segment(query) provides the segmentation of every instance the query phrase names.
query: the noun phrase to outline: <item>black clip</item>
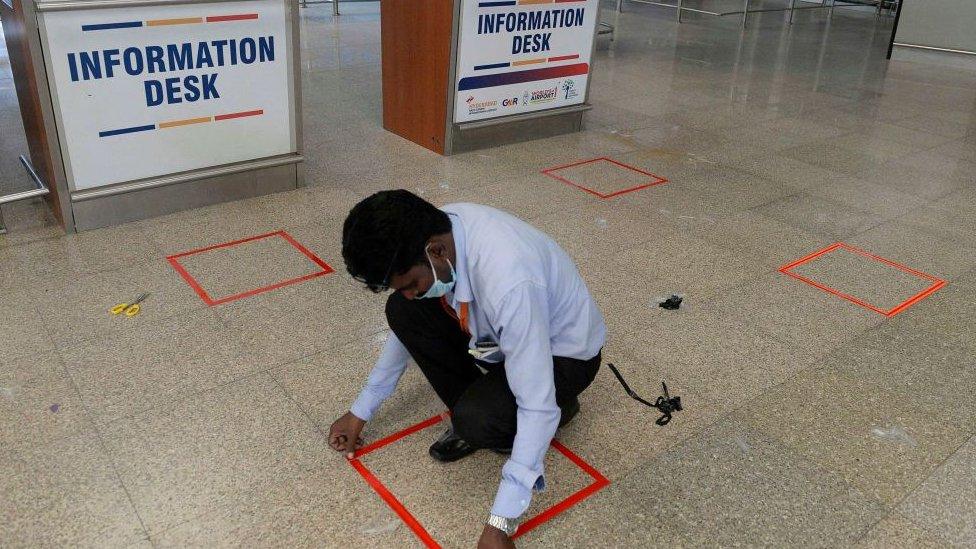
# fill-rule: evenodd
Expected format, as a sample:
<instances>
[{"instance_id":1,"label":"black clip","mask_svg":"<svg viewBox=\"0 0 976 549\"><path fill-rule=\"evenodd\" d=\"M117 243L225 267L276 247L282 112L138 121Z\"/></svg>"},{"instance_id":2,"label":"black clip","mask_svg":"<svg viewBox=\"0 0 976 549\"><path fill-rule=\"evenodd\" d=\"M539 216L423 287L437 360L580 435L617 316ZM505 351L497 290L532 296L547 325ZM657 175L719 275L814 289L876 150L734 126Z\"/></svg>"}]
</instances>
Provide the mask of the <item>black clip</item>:
<instances>
[{"instance_id":1,"label":"black clip","mask_svg":"<svg viewBox=\"0 0 976 549\"><path fill-rule=\"evenodd\" d=\"M614 374L629 396L638 401L650 407L658 409L662 414L655 422L659 426L667 425L671 421L673 412L681 411L682 407L680 397L670 397L666 384L662 380L663 396L659 396L653 404L642 398L633 391L626 382L616 367L611 363L606 364Z\"/></svg>"},{"instance_id":2,"label":"black clip","mask_svg":"<svg viewBox=\"0 0 976 549\"><path fill-rule=\"evenodd\" d=\"M678 310L684 298L676 294L672 294L671 296L664 300L659 303L659 307L668 310Z\"/></svg>"}]
</instances>

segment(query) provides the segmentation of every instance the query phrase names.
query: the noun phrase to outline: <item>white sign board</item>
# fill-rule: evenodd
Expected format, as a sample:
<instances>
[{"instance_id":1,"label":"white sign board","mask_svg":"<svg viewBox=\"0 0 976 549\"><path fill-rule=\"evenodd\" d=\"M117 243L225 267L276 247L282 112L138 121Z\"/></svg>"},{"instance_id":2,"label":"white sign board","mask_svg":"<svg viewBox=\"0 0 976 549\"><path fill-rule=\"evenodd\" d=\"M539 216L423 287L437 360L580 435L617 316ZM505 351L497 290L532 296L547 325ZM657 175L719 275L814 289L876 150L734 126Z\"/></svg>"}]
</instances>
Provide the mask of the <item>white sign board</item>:
<instances>
[{"instance_id":1,"label":"white sign board","mask_svg":"<svg viewBox=\"0 0 976 549\"><path fill-rule=\"evenodd\" d=\"M291 57L286 6L282 0L238 1L49 12L40 14L45 53L69 184L74 191L295 152L296 148Z\"/></svg>"},{"instance_id":2,"label":"white sign board","mask_svg":"<svg viewBox=\"0 0 976 549\"><path fill-rule=\"evenodd\" d=\"M454 121L458 123L579 104L585 100L599 0L462 0L458 54Z\"/></svg>"}]
</instances>

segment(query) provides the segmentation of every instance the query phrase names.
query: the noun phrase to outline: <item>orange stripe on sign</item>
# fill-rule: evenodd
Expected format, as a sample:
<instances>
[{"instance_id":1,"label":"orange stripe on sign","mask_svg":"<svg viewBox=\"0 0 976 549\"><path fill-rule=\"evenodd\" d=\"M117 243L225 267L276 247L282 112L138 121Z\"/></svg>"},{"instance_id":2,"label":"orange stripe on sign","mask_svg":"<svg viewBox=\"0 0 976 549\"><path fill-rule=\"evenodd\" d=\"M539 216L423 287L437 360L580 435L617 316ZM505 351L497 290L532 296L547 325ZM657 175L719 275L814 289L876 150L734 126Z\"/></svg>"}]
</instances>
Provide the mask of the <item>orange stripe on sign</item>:
<instances>
[{"instance_id":1,"label":"orange stripe on sign","mask_svg":"<svg viewBox=\"0 0 976 549\"><path fill-rule=\"evenodd\" d=\"M202 117L196 118L162 122L157 125L160 129L183 126L187 125L211 122L213 118L209 117Z\"/></svg>"},{"instance_id":2,"label":"orange stripe on sign","mask_svg":"<svg viewBox=\"0 0 976 549\"><path fill-rule=\"evenodd\" d=\"M168 19L152 20L146 21L146 26L157 26L178 25L202 23L204 21L202 17L197 17L195 18L180 18Z\"/></svg>"},{"instance_id":3,"label":"orange stripe on sign","mask_svg":"<svg viewBox=\"0 0 976 549\"><path fill-rule=\"evenodd\" d=\"M214 117L214 120L217 121L253 116L263 115L264 113L263 108L258 110L248 111L218 115Z\"/></svg>"},{"instance_id":4,"label":"orange stripe on sign","mask_svg":"<svg viewBox=\"0 0 976 549\"><path fill-rule=\"evenodd\" d=\"M511 62L513 66L518 66L536 64L547 62L545 58L541 58L539 59L535 59L515 61Z\"/></svg>"}]
</instances>

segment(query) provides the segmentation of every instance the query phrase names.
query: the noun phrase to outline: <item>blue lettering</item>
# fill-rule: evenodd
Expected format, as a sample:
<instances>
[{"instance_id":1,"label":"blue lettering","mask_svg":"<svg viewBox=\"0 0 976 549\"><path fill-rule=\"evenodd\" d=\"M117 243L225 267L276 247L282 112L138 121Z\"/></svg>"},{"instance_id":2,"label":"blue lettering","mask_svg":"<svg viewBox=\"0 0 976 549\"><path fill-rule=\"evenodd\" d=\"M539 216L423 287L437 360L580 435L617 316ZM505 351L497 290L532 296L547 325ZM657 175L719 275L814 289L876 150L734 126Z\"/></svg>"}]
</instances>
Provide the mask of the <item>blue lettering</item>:
<instances>
[{"instance_id":1,"label":"blue lettering","mask_svg":"<svg viewBox=\"0 0 976 549\"><path fill-rule=\"evenodd\" d=\"M82 72L82 76L85 81L92 79L98 79L102 78L102 75L100 59L96 52L79 52L79 56L81 61Z\"/></svg>"},{"instance_id":2,"label":"blue lettering","mask_svg":"<svg viewBox=\"0 0 976 549\"><path fill-rule=\"evenodd\" d=\"M212 99L219 98L220 96L216 88L215 84L218 74L203 75L203 83L202 81L204 99Z\"/></svg>"},{"instance_id":3,"label":"blue lettering","mask_svg":"<svg viewBox=\"0 0 976 549\"><path fill-rule=\"evenodd\" d=\"M71 81L75 82L78 81L78 73L76 57L75 53L70 53L67 55L68 59L68 65Z\"/></svg>"},{"instance_id":4,"label":"blue lettering","mask_svg":"<svg viewBox=\"0 0 976 549\"><path fill-rule=\"evenodd\" d=\"M104 63L105 67L105 73L106 77L110 78L114 76L114 67L122 65L119 59L120 51L117 49L110 49L108 50L103 50Z\"/></svg>"},{"instance_id":5,"label":"blue lettering","mask_svg":"<svg viewBox=\"0 0 976 549\"><path fill-rule=\"evenodd\" d=\"M124 49L123 56L124 65L126 73L132 76L137 76L143 72L144 68L144 63L143 58L139 49L134 47Z\"/></svg>"},{"instance_id":6,"label":"blue lettering","mask_svg":"<svg viewBox=\"0 0 976 549\"><path fill-rule=\"evenodd\" d=\"M255 41L251 38L243 38L240 42L240 54L241 62L245 64L251 64L255 61L257 53Z\"/></svg>"},{"instance_id":7,"label":"blue lettering","mask_svg":"<svg viewBox=\"0 0 976 549\"><path fill-rule=\"evenodd\" d=\"M275 57L274 36L270 36L266 37L258 37L259 51L260 49L259 58L260 62L274 61Z\"/></svg>"},{"instance_id":8,"label":"blue lettering","mask_svg":"<svg viewBox=\"0 0 976 549\"><path fill-rule=\"evenodd\" d=\"M146 46L146 59L148 71L149 73L162 72L166 72L166 69L164 61L164 51L162 47L158 46Z\"/></svg>"},{"instance_id":9,"label":"blue lettering","mask_svg":"<svg viewBox=\"0 0 976 549\"><path fill-rule=\"evenodd\" d=\"M227 40L215 40L210 43L216 48L217 66L224 66L224 48L227 46L228 42Z\"/></svg>"},{"instance_id":10,"label":"blue lettering","mask_svg":"<svg viewBox=\"0 0 976 549\"><path fill-rule=\"evenodd\" d=\"M185 78L183 84L186 91L184 99L189 102L194 102L200 99L200 90L198 86L199 79L200 78L194 75L190 75Z\"/></svg>"},{"instance_id":11,"label":"blue lettering","mask_svg":"<svg viewBox=\"0 0 976 549\"><path fill-rule=\"evenodd\" d=\"M166 96L166 100L168 104L181 103L183 99L179 96L181 89L179 84L181 79L177 77L165 79Z\"/></svg>"},{"instance_id":12,"label":"blue lettering","mask_svg":"<svg viewBox=\"0 0 976 549\"><path fill-rule=\"evenodd\" d=\"M200 42L198 46L196 68L201 68L205 66L212 68L214 66L211 54L206 42Z\"/></svg>"},{"instance_id":13,"label":"blue lettering","mask_svg":"<svg viewBox=\"0 0 976 549\"><path fill-rule=\"evenodd\" d=\"M161 82L154 80L149 80L144 82L147 106L151 107L160 105L163 101L163 88Z\"/></svg>"},{"instance_id":14,"label":"blue lettering","mask_svg":"<svg viewBox=\"0 0 976 549\"><path fill-rule=\"evenodd\" d=\"M173 44L167 46L169 65L169 70L185 70L193 68L192 45L189 43L185 43L180 46Z\"/></svg>"}]
</instances>

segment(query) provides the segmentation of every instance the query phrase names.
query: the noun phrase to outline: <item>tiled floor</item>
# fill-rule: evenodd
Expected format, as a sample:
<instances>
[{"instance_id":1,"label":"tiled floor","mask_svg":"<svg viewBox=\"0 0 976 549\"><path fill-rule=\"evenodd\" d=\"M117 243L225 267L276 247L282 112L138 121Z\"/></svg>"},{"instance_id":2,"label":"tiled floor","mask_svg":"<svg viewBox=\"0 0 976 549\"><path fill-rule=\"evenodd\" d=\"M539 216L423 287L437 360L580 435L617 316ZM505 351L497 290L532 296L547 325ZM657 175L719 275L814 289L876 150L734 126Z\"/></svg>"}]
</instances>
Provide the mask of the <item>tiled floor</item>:
<instances>
[{"instance_id":1,"label":"tiled floor","mask_svg":"<svg viewBox=\"0 0 976 549\"><path fill-rule=\"evenodd\" d=\"M381 129L378 4L358 2L333 21L328 4L301 10L307 189L76 235L64 235L37 203L3 207L11 233L0 238L0 546L419 546L419 541L352 467L328 448L323 432L354 398L386 335L382 301L354 284L342 269L338 232L353 203L378 189L405 187L437 203L476 201L508 209L552 234L577 260L611 327L605 358L619 367L639 393L655 396L663 378L686 406L665 429L652 424L657 415L627 397L607 370L582 397L583 413L559 438L612 484L519 540L523 546L611 547L740 545L870 547L976 545L976 403L976 73L883 60L891 22L872 13L804 11L790 29L779 12L753 16L743 34L736 19L673 18L673 12L625 4L615 43L599 38L585 132L442 158ZM446 468L430 462L424 450L441 426L416 433L365 460L444 546L470 547L502 462L488 453ZM209 308L165 260L176 253L282 230L338 272ZM840 241L948 282L940 290L891 319L783 274L777 269ZM187 267L216 295L230 295L306 274L316 266L278 240L186 258ZM805 265L803 274L890 308L926 287L925 281L848 254ZM604 200L546 176L541 170L603 156L669 180L665 183ZM439 413L442 407L415 368L365 431L373 441ZM29 186L15 158L25 147L5 53L0 51L0 191ZM552 492L534 502L532 515L581 486L580 472L552 454ZM577 173L604 194L632 185L631 174L603 172L590 165ZM145 291L151 294L136 318L112 317L108 308ZM655 300L675 292L686 295L682 310L664 311Z\"/></svg>"}]
</instances>

